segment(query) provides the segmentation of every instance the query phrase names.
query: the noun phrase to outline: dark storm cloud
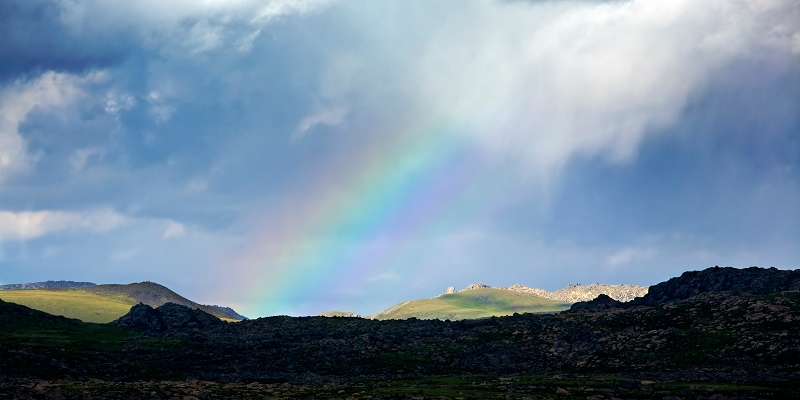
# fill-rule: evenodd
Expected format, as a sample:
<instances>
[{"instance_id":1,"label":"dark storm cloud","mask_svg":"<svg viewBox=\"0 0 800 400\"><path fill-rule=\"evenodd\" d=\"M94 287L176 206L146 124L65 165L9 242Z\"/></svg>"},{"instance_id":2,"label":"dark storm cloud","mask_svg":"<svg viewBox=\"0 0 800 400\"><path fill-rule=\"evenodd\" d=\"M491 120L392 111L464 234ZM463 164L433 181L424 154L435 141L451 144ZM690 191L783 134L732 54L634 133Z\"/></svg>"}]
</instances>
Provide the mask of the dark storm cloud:
<instances>
[{"instance_id":1,"label":"dark storm cloud","mask_svg":"<svg viewBox=\"0 0 800 400\"><path fill-rule=\"evenodd\" d=\"M108 32L102 35L97 35L92 32L79 33L65 27L60 19L62 11L60 3L46 0L9 0L0 2L0 64L0 84L11 80L29 78L46 71L81 73L94 68L103 68L120 63L134 47L134 42L120 32Z\"/></svg>"}]
</instances>

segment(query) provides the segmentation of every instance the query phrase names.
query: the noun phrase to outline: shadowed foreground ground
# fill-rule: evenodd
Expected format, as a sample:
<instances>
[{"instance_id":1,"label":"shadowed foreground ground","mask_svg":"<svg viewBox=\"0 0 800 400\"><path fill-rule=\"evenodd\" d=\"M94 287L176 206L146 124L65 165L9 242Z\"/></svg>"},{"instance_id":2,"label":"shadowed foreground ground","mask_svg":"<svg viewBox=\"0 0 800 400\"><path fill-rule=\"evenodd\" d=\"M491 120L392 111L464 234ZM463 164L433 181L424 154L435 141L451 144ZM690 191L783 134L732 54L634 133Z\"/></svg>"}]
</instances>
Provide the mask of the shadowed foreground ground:
<instances>
[{"instance_id":1,"label":"shadowed foreground ground","mask_svg":"<svg viewBox=\"0 0 800 400\"><path fill-rule=\"evenodd\" d=\"M775 276L760 277L767 289L723 291L682 290L696 282L683 283L671 296L652 289L651 305L619 304L602 300L578 304L573 311L550 315L529 314L465 321L411 320L380 321L357 318L273 317L227 324L212 320L182 306L165 306L156 310L141 305L128 322L150 321L137 330L59 318L9 303L0 303L0 388L1 398L253 398L276 397L313 398L425 397L472 398L665 398L795 398L800 386L800 291L790 290L796 282L777 283ZM700 277L725 290L717 272Z\"/></svg>"}]
</instances>

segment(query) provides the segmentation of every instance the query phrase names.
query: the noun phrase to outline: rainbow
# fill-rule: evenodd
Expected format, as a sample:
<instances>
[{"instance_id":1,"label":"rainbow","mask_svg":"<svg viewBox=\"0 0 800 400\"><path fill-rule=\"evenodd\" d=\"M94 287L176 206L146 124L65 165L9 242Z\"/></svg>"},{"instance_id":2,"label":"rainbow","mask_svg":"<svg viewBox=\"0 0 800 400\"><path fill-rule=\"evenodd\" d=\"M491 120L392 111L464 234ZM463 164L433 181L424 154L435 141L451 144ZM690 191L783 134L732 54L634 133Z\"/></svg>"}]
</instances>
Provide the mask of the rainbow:
<instances>
[{"instance_id":1,"label":"rainbow","mask_svg":"<svg viewBox=\"0 0 800 400\"><path fill-rule=\"evenodd\" d=\"M480 173L474 162L476 149L470 146L463 133L452 127L438 125L430 127L410 130L407 135L399 135L390 143L364 152L347 163L336 167L338 174L325 169L315 182L328 182L318 184L298 202L289 205L281 217L273 216L264 231L233 264L233 270L246 271L239 280L246 283L240 290L259 294L256 315L292 314L296 304L301 303L323 286L346 284L353 277L365 277L390 269L402 270L403 262L415 254L431 249L420 248L418 239L445 233L478 211L478 207L500 182L496 177ZM365 246L366 242L380 245Z\"/></svg>"}]
</instances>

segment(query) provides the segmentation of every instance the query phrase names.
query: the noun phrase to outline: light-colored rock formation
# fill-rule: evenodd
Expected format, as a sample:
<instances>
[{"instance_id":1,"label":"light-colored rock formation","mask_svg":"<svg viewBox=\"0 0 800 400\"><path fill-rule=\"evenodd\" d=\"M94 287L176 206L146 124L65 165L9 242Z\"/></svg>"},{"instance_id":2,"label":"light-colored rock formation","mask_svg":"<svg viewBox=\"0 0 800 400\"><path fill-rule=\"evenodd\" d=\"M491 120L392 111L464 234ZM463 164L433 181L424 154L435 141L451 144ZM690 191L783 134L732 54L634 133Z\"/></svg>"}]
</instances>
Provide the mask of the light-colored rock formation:
<instances>
[{"instance_id":1,"label":"light-colored rock formation","mask_svg":"<svg viewBox=\"0 0 800 400\"><path fill-rule=\"evenodd\" d=\"M533 288L519 284L515 284L508 287L494 287L476 282L457 292L462 292L470 290L491 288L508 290L524 294L570 303L595 299L599 294L604 294L615 300L625 302L632 300L636 297L643 297L647 292L650 287L624 284L614 285L608 285L596 283L586 285L574 284L570 284L563 288L552 292L537 288ZM448 294L456 292L454 287L450 287L442 294Z\"/></svg>"},{"instance_id":2,"label":"light-colored rock formation","mask_svg":"<svg viewBox=\"0 0 800 400\"><path fill-rule=\"evenodd\" d=\"M471 284L464 289L459 292L461 292L469 290L481 289L492 288L491 286L483 284L477 283L473 283L475 284Z\"/></svg>"},{"instance_id":3,"label":"light-colored rock formation","mask_svg":"<svg viewBox=\"0 0 800 400\"><path fill-rule=\"evenodd\" d=\"M362 316L361 315L353 312L341 311L327 311L329 312L324 312L317 315L317 316L330 317L350 317L359 318Z\"/></svg>"},{"instance_id":4,"label":"light-colored rock formation","mask_svg":"<svg viewBox=\"0 0 800 400\"><path fill-rule=\"evenodd\" d=\"M647 292L650 287L624 284L616 285L607 285L596 283L588 285L571 284L561 289L551 292L536 288L532 288L518 284L512 285L507 289L514 291L560 301L573 303L575 302L592 300L601 294L605 294L615 300L625 302L632 300L636 297L643 297Z\"/></svg>"}]
</instances>

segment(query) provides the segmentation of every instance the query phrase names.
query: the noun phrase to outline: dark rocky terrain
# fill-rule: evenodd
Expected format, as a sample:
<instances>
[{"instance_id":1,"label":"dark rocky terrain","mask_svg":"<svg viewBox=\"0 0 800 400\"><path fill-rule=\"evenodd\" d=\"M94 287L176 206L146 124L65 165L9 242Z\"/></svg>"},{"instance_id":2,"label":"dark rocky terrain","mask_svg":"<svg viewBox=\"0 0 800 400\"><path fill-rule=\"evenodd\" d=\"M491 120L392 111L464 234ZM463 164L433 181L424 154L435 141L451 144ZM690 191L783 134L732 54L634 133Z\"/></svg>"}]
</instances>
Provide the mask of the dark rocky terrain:
<instances>
[{"instance_id":1,"label":"dark rocky terrain","mask_svg":"<svg viewBox=\"0 0 800 400\"><path fill-rule=\"evenodd\" d=\"M203 311L172 303L167 303L154 309L148 305L141 303L131 308L130 312L124 316L110 323L110 325L126 328L141 330L153 335L164 334L162 335L179 334L188 330L205 329L226 324L223 321Z\"/></svg>"},{"instance_id":2,"label":"dark rocky terrain","mask_svg":"<svg viewBox=\"0 0 800 400\"><path fill-rule=\"evenodd\" d=\"M717 266L701 271L688 271L677 277L650 287L645 295L628 302L621 302L602 294L593 300L574 303L570 310L599 310L611 308L627 308L639 306L654 306L689 298L705 293L726 292L756 295L800 290L800 270L779 270L775 268L766 269L755 267L739 269L729 267L723 268Z\"/></svg>"},{"instance_id":3,"label":"dark rocky terrain","mask_svg":"<svg viewBox=\"0 0 800 400\"><path fill-rule=\"evenodd\" d=\"M217 398L262 398L267 396L312 398L389 397L519 398L545 395L552 398L734 398L793 398L800 387L800 294L794 287L797 271L715 269L685 274L652 288L646 297L620 306L610 298L588 302L598 307L581 308L580 302L569 312L547 315L527 314L477 320L447 321L410 319L378 321L358 318L322 317L272 317L233 323L206 323L200 311L172 304L154 309L140 305L114 324L128 327L94 325L47 315L8 303L0 303L0 390L16 397L63 398L111 397L116 398Z\"/></svg>"}]
</instances>

